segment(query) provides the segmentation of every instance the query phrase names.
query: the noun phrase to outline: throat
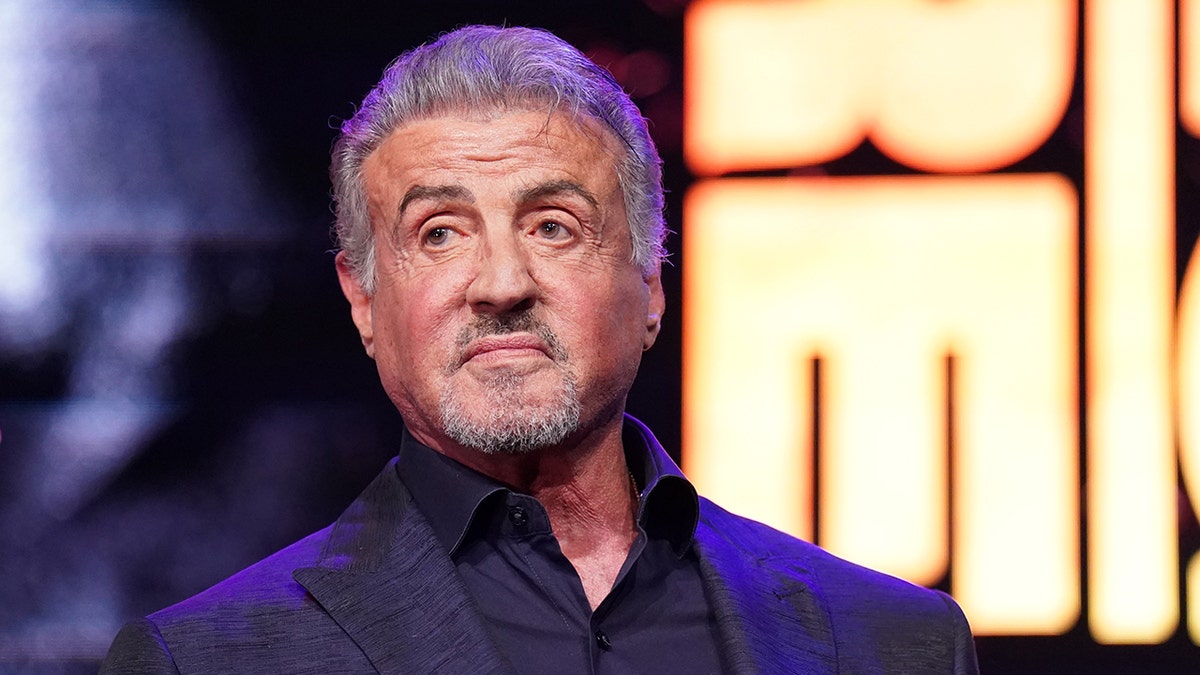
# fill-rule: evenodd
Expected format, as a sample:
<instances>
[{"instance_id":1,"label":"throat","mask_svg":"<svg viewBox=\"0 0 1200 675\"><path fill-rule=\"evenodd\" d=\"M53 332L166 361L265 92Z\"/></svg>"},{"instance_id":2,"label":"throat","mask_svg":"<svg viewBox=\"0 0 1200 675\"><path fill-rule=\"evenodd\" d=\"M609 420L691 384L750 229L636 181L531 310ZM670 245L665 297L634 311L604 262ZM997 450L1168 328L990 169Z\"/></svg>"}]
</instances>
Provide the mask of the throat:
<instances>
[{"instance_id":1,"label":"throat","mask_svg":"<svg viewBox=\"0 0 1200 675\"><path fill-rule=\"evenodd\" d=\"M629 554L630 549L636 535L632 535L624 544L616 542L608 546L599 546L585 555L567 556L577 573L590 606L593 611L597 609L614 587L617 577Z\"/></svg>"},{"instance_id":2,"label":"throat","mask_svg":"<svg viewBox=\"0 0 1200 675\"><path fill-rule=\"evenodd\" d=\"M639 500L636 488L631 479L618 481L612 490L591 493L584 500L563 499L566 495L557 495L558 499L543 502L547 509L553 531L563 554L572 565L580 579L591 608L595 609L611 591L637 537L636 515Z\"/></svg>"}]
</instances>

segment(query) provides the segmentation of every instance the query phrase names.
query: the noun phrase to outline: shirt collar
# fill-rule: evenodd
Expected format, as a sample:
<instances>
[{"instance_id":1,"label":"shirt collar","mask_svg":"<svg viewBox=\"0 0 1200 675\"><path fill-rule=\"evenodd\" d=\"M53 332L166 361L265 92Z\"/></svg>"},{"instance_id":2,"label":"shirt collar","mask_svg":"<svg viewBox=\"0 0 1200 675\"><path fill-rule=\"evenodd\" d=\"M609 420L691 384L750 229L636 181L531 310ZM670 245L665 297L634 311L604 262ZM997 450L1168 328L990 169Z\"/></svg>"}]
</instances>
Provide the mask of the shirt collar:
<instances>
[{"instance_id":1,"label":"shirt collar","mask_svg":"<svg viewBox=\"0 0 1200 675\"><path fill-rule=\"evenodd\" d=\"M502 484L420 443L405 429L403 434L396 466L400 478L409 491L436 536L447 551L453 554L465 536L476 512L490 496L508 490Z\"/></svg>"},{"instance_id":2,"label":"shirt collar","mask_svg":"<svg viewBox=\"0 0 1200 675\"><path fill-rule=\"evenodd\" d=\"M479 514L486 511L493 495L507 493L510 489L499 482L425 446L405 430L401 441L396 469L440 543L453 556L471 531L471 526ZM629 415L625 415L622 437L627 465L639 491L638 522L650 537L661 537L668 541L677 555L682 556L691 545L699 515L698 497L694 488L645 425Z\"/></svg>"},{"instance_id":3,"label":"shirt collar","mask_svg":"<svg viewBox=\"0 0 1200 675\"><path fill-rule=\"evenodd\" d=\"M622 438L628 467L639 490L638 522L651 538L660 537L668 541L677 555L682 556L691 545L699 517L698 492L659 443L647 426L632 416L625 414Z\"/></svg>"}]
</instances>

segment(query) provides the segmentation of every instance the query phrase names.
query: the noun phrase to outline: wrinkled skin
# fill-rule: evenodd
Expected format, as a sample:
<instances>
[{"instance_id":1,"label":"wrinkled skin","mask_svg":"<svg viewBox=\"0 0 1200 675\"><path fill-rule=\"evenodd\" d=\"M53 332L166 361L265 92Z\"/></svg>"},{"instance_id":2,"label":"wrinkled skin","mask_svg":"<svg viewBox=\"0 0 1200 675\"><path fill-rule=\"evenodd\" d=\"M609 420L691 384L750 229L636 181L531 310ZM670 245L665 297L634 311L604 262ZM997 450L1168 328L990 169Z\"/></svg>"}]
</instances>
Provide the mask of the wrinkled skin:
<instances>
[{"instance_id":1,"label":"wrinkled skin","mask_svg":"<svg viewBox=\"0 0 1200 675\"><path fill-rule=\"evenodd\" d=\"M445 116L411 123L394 131L363 164L376 249L375 294L366 296L339 256L339 276L366 351L375 359L384 388L416 438L439 451L515 486L548 476L547 456L569 457L572 465L559 468L564 477L588 469L591 454L604 447L603 456L620 449L621 413L643 351L654 343L665 302L657 270L648 275L632 262L630 235L614 164L624 150L611 132L589 119L539 111L513 111L484 115ZM541 448L529 457L488 456L448 437L441 414L447 400L483 427L500 419L532 415L557 405L569 381L579 404L579 427L554 448ZM515 314L527 315L540 328L495 335L486 327Z\"/></svg>"}]
</instances>

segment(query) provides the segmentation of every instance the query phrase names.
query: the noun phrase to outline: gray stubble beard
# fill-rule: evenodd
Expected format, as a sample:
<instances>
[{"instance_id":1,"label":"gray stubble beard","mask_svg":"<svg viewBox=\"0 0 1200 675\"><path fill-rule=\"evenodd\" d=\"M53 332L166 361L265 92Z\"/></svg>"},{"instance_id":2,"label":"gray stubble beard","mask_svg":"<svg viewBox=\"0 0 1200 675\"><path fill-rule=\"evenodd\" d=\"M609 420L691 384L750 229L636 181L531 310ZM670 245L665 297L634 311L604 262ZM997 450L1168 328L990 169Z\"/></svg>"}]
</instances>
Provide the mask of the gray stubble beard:
<instances>
[{"instance_id":1,"label":"gray stubble beard","mask_svg":"<svg viewBox=\"0 0 1200 675\"><path fill-rule=\"evenodd\" d=\"M451 377L463 364L462 354L472 340L487 335L526 331L538 335L546 344L548 353L559 375L560 385L548 403L536 406L524 399L523 375L511 372L502 372L494 375L485 382L485 410L468 410L453 382L440 396L439 407L442 428L447 436L463 446L492 455L501 454L520 455L559 444L579 428L581 412L577 381L567 365L568 354L552 331L529 311L525 310L497 316L479 315L457 335L456 344L458 354L445 373Z\"/></svg>"},{"instance_id":2,"label":"gray stubble beard","mask_svg":"<svg viewBox=\"0 0 1200 675\"><path fill-rule=\"evenodd\" d=\"M523 376L512 373L499 374L486 383L486 410L468 411L453 385L444 391L439 402L439 409L443 430L449 438L462 445L490 455L522 455L544 448L558 445L579 428L581 412L577 383L571 373L559 367L561 385L551 401L541 406L530 406L523 398L522 384Z\"/></svg>"}]
</instances>

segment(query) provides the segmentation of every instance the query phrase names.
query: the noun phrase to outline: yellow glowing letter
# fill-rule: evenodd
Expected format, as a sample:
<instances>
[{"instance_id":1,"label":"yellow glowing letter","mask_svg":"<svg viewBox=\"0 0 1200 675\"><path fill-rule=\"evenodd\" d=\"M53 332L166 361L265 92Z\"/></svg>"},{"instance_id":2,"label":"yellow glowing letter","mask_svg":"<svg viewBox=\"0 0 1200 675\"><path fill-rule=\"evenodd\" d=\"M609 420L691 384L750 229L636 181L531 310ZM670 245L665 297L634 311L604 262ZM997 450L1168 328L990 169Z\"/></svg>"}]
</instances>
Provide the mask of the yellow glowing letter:
<instances>
[{"instance_id":1,"label":"yellow glowing letter","mask_svg":"<svg viewBox=\"0 0 1200 675\"><path fill-rule=\"evenodd\" d=\"M952 589L980 633L1043 633L1065 630L1078 616L1077 403L1074 394L1076 203L1073 189L1058 175L1029 176L717 180L696 185L686 199L684 403L685 463L689 473L711 497L737 511L805 537L811 534L813 427L809 358L821 356L819 542L850 559L925 583L935 582L948 569L948 446L954 446ZM955 439L946 439L945 356L955 356Z\"/></svg>"},{"instance_id":2,"label":"yellow glowing letter","mask_svg":"<svg viewBox=\"0 0 1200 675\"><path fill-rule=\"evenodd\" d=\"M1147 643L1167 639L1178 622L1178 550L1176 520L1176 468L1171 431L1170 358L1174 272L1173 243L1173 28L1172 3L1162 0L1093 0L1086 4L1086 245L1087 351L1089 627L1096 640L1107 643Z\"/></svg>"},{"instance_id":3,"label":"yellow glowing letter","mask_svg":"<svg viewBox=\"0 0 1200 675\"><path fill-rule=\"evenodd\" d=\"M1037 148L1058 124L1069 98L1074 70L1076 3L1072 0L959 0L955 2L842 0L796 0L773 2L702 0L692 4L687 15L685 52L688 131L684 147L690 166L700 174L820 163L847 153L869 136L886 154L909 166L930 171L984 171L1010 164Z\"/></svg>"},{"instance_id":4,"label":"yellow glowing letter","mask_svg":"<svg viewBox=\"0 0 1200 675\"><path fill-rule=\"evenodd\" d=\"M1178 410L1181 472L1189 495L1200 495L1200 270L1200 266L1192 262L1186 273L1180 297L1177 336ZM1193 642L1200 644L1200 553L1192 557L1186 569L1187 603L1187 627Z\"/></svg>"},{"instance_id":5,"label":"yellow glowing letter","mask_svg":"<svg viewBox=\"0 0 1200 675\"><path fill-rule=\"evenodd\" d=\"M1179 58L1180 70L1179 75L1180 89L1179 94L1180 120L1189 133L1194 136L1200 136L1200 0L1180 0L1179 28L1180 32L1179 47Z\"/></svg>"}]
</instances>

